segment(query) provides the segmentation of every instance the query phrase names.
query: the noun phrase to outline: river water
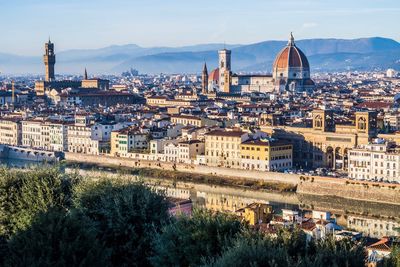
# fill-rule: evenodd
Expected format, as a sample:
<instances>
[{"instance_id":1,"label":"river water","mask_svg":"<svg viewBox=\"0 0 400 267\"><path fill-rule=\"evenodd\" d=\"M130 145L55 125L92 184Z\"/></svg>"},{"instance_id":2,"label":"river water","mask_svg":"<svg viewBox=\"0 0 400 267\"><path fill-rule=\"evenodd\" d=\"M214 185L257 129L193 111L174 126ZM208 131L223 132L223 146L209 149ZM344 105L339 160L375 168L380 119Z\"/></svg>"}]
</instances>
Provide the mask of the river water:
<instances>
[{"instance_id":1,"label":"river water","mask_svg":"<svg viewBox=\"0 0 400 267\"><path fill-rule=\"evenodd\" d=\"M327 197L290 193L270 192L232 187L183 182L175 182L153 178L141 178L147 184L160 190L163 190L167 196L184 199L192 199L194 206L203 207L211 210L218 211L232 212L255 202L266 203L271 205L275 213L280 213L282 209L290 209L299 210L302 215L310 213L314 210L321 211L328 211L336 219L337 223L346 229L361 232L367 236L379 238L383 236L390 236L399 235L400 223L400 205L394 205L361 201L357 201L334 197ZM27 168L37 166L43 166L43 163L17 160L8 160L0 159L0 164L8 167L21 168ZM108 168L100 170L98 169L94 172L86 170L82 170L83 173L89 175L115 175L115 170Z\"/></svg>"}]
</instances>

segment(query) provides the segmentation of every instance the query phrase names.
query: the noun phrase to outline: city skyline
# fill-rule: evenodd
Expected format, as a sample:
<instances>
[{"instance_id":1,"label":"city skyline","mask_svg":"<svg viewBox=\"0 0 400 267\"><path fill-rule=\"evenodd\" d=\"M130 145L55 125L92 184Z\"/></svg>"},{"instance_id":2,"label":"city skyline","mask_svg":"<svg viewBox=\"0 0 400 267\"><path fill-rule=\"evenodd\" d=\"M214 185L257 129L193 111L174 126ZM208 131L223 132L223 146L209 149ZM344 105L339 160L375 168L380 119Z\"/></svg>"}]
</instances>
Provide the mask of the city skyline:
<instances>
[{"instance_id":1,"label":"city skyline","mask_svg":"<svg viewBox=\"0 0 400 267\"><path fill-rule=\"evenodd\" d=\"M298 39L325 38L342 38L346 39L379 36L400 40L394 26L397 21L397 15L400 10L400 4L395 1L354 1L349 3L342 1L327 1L322 3L313 0L303 1L282 1L278 2L262 1L252 1L245 4L227 1L190 3L179 1L171 1L167 4L158 0L142 2L121 0L117 1L79 1L75 0L66 2L62 1L34 0L18 1L0 3L3 13L0 19L0 30L5 37L0 44L0 52L22 55L35 55L42 50L41 44L50 37L59 44L57 51L76 49L88 49L106 47L112 45L137 44L144 47L165 46L175 47L189 45L211 43L247 44L270 40L287 40L288 33L293 31Z\"/></svg>"}]
</instances>

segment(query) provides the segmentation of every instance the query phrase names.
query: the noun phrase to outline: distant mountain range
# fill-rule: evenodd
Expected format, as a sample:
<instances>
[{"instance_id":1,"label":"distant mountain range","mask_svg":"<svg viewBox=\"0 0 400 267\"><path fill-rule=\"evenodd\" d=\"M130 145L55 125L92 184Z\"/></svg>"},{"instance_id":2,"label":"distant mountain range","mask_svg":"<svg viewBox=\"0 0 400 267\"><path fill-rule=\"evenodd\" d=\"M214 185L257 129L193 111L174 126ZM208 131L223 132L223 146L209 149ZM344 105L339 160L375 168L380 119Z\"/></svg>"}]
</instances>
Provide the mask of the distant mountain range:
<instances>
[{"instance_id":1,"label":"distant mountain range","mask_svg":"<svg viewBox=\"0 0 400 267\"><path fill-rule=\"evenodd\" d=\"M83 73L84 67L88 69L89 74L118 74L132 67L138 69L140 73L198 73L202 70L202 66L205 60L210 70L217 66L218 55L217 50L223 48L225 44L207 44L179 47L156 47L146 48L133 44L126 45L115 45L99 49L72 50L56 52L57 61L56 66L56 73L68 73L72 74ZM394 40L379 37L372 38L348 39L310 39L296 41L296 45L306 54L310 62L312 71L368 70L393 68L400 71L400 43ZM237 72L270 72L275 55L286 45L287 41L265 41L259 43L244 45L225 45L225 47L232 50L232 69ZM7 73L30 73L37 74L44 73L44 68L41 56L31 57L0 53L0 72Z\"/></svg>"}]
</instances>

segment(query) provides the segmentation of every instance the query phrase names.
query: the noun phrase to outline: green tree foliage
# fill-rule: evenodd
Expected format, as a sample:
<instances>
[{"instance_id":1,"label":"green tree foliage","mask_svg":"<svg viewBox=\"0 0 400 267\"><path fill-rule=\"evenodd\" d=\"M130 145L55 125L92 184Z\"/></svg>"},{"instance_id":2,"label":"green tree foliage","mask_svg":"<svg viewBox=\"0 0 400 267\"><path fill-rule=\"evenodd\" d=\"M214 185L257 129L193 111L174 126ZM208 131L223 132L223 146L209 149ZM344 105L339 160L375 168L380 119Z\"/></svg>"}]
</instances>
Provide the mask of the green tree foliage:
<instances>
[{"instance_id":1,"label":"green tree foliage","mask_svg":"<svg viewBox=\"0 0 400 267\"><path fill-rule=\"evenodd\" d=\"M109 253L96 239L96 232L90 220L81 214L71 213L66 214L65 212L57 210L51 210L47 212L38 214L29 228L14 235L9 242L9 250L5 262L5 266L27 266L36 267L58 266L62 267L77 266L107 266Z\"/></svg>"},{"instance_id":2,"label":"green tree foliage","mask_svg":"<svg viewBox=\"0 0 400 267\"><path fill-rule=\"evenodd\" d=\"M0 266L15 266L191 266L290 266L300 267L329 266L364 266L364 252L361 245L348 241L337 241L331 238L316 242L312 241L306 242L306 235L299 229L278 231L277 236L269 237L249 229L234 217L220 213L214 214L204 210L196 210L192 217L181 216L172 220L168 214L168 205L163 195L157 194L141 183L104 180L94 181L90 179L82 180L76 175L66 175L55 169L46 169L30 171L12 171L0 169ZM398 265L400 252L397 248L385 263L389 267Z\"/></svg>"},{"instance_id":3,"label":"green tree foliage","mask_svg":"<svg viewBox=\"0 0 400 267\"><path fill-rule=\"evenodd\" d=\"M234 245L226 249L221 256L213 259L209 259L209 263L204 266L211 267L223 267L227 266L234 267L241 267L245 266L258 267L267 267L290 266L290 258L284 246L276 246L276 242L269 238L256 233L255 234L247 233L246 235L242 236L235 241Z\"/></svg>"},{"instance_id":4,"label":"green tree foliage","mask_svg":"<svg viewBox=\"0 0 400 267\"><path fill-rule=\"evenodd\" d=\"M18 231L26 229L31 223L33 218L40 212L45 212L51 208L63 210L70 208L74 184L79 183L79 178L72 176L67 176L61 173L55 168L44 168L31 171L22 171L8 170L4 168L0 170L0 235L8 239Z\"/></svg>"},{"instance_id":5,"label":"green tree foliage","mask_svg":"<svg viewBox=\"0 0 400 267\"><path fill-rule=\"evenodd\" d=\"M165 226L160 234L155 238L154 245L155 254L151 259L152 266L195 266L200 264L205 258L212 257L219 255L223 248L232 243L235 238L242 232L244 226L234 217L224 214L212 214L204 210L195 210L192 218L184 216L180 217L170 224Z\"/></svg>"},{"instance_id":6,"label":"green tree foliage","mask_svg":"<svg viewBox=\"0 0 400 267\"><path fill-rule=\"evenodd\" d=\"M91 183L79 189L75 200L76 208L90 218L97 230L98 236L98 240L104 244L111 251L111 264L114 266L145 266L149 265L148 258L152 252L152 248L151 244L154 235L169 219L167 203L162 196L153 192L143 185L126 182L112 182L104 180L95 184Z\"/></svg>"},{"instance_id":7,"label":"green tree foliage","mask_svg":"<svg viewBox=\"0 0 400 267\"><path fill-rule=\"evenodd\" d=\"M316 242L315 247L314 253L306 255L303 266L305 267L308 266L312 267L313 266L327 266L338 267L342 266L349 267L361 267L365 266L365 262L366 258L365 251L362 245L354 242L348 239L346 239L339 241L335 240L333 237L329 237L322 240Z\"/></svg>"},{"instance_id":8,"label":"green tree foliage","mask_svg":"<svg viewBox=\"0 0 400 267\"><path fill-rule=\"evenodd\" d=\"M389 257L388 258L384 258L382 266L385 267L400 267L400 247L396 246L395 246L392 251Z\"/></svg>"},{"instance_id":9,"label":"green tree foliage","mask_svg":"<svg viewBox=\"0 0 400 267\"><path fill-rule=\"evenodd\" d=\"M365 266L365 257L363 247L348 240L337 241L330 237L317 242L312 241L306 242L305 236L296 230L294 232L287 230L282 230L277 233L277 237L270 237L257 233L242 235L236 240L235 244L224 251L221 256L210 260L206 266L219 267L231 266L234 267L248 266L257 267L278 267L282 266L295 267L318 267L322 266L333 267L339 267L343 266L348 267L361 267Z\"/></svg>"}]
</instances>

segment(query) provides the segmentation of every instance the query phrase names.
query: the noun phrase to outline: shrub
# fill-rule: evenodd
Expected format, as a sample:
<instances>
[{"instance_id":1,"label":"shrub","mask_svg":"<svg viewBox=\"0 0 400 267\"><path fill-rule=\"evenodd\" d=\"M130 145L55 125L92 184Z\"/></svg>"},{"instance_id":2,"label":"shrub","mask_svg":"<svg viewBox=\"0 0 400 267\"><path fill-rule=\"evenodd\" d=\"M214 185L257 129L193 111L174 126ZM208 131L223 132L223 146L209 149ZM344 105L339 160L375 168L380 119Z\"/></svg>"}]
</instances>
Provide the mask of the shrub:
<instances>
[{"instance_id":1,"label":"shrub","mask_svg":"<svg viewBox=\"0 0 400 267\"><path fill-rule=\"evenodd\" d=\"M111 264L114 266L149 266L148 258L152 253L151 241L154 235L168 221L167 204L163 197L150 190L142 184L136 183L117 181L114 182L103 180L94 184L90 183L77 188L77 192L75 201L77 210L78 209L91 219L97 231L97 239L109 249L111 254Z\"/></svg>"},{"instance_id":2,"label":"shrub","mask_svg":"<svg viewBox=\"0 0 400 267\"><path fill-rule=\"evenodd\" d=\"M79 214L69 213L67 214L58 210L51 210L47 212L38 214L31 225L25 230L19 232L13 236L9 243L9 249L5 263L6 266L38 266L36 267L57 266L64 267L71 266L105 266L108 260L109 254L102 244L96 240L96 232L91 222L86 217Z\"/></svg>"},{"instance_id":3,"label":"shrub","mask_svg":"<svg viewBox=\"0 0 400 267\"><path fill-rule=\"evenodd\" d=\"M51 208L53 209L64 210L70 208L72 202L73 186L79 183L80 177L73 175L68 176L61 173L55 168L44 169L43 168L30 171L0 169L0 234L8 239L18 231L26 229L31 223L33 218L40 212L45 212Z\"/></svg>"},{"instance_id":4,"label":"shrub","mask_svg":"<svg viewBox=\"0 0 400 267\"><path fill-rule=\"evenodd\" d=\"M210 212L202 210L196 210L193 215L193 218L185 217L180 217L175 221L169 225L165 226L160 233L155 237L154 244L155 255L151 257L151 263L155 266L198 266L206 258L217 256L226 246L230 245L240 232L244 229L242 224L234 217L224 214L211 214Z\"/></svg>"}]
</instances>

